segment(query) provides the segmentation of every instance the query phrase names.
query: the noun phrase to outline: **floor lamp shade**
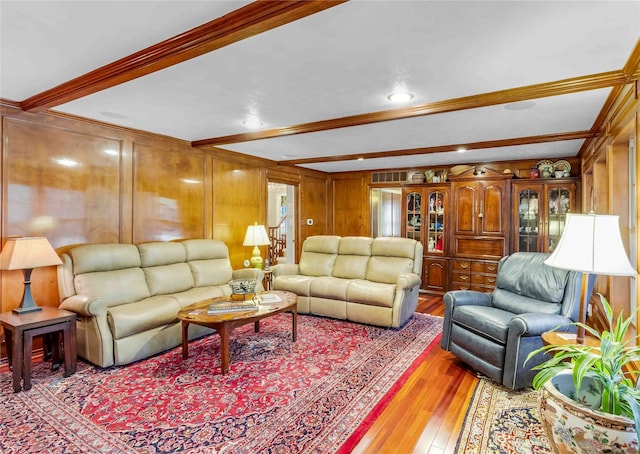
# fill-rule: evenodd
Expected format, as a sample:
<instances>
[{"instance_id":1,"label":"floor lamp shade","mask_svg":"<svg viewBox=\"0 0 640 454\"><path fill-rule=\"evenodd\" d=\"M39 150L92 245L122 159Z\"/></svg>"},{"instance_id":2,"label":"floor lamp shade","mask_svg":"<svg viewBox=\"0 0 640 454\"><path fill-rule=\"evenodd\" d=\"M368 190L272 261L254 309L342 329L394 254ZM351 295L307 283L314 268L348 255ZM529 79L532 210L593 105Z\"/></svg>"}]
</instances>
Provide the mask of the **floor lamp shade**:
<instances>
[{"instance_id":1,"label":"floor lamp shade","mask_svg":"<svg viewBox=\"0 0 640 454\"><path fill-rule=\"evenodd\" d=\"M269 245L270 241L264 225L260 225L256 224L248 226L243 245L246 246L252 246L254 247L250 261L253 267L263 269L263 260L260 254L259 246Z\"/></svg>"},{"instance_id":2,"label":"floor lamp shade","mask_svg":"<svg viewBox=\"0 0 640 454\"><path fill-rule=\"evenodd\" d=\"M26 237L22 238L12 238L8 239L0 255L0 270L15 270L22 269L24 277L24 293L20 304L18 308L13 311L19 313L31 312L41 310L35 303L32 296L30 288L31 278L31 273L34 268L47 266L58 265L62 263L60 259L46 238L42 237Z\"/></svg>"},{"instance_id":3,"label":"floor lamp shade","mask_svg":"<svg viewBox=\"0 0 640 454\"><path fill-rule=\"evenodd\" d=\"M546 265L557 268L582 272L582 293L580 305L579 321L586 324L586 312L588 305L586 298L586 283L589 274L620 276L635 276L637 272L630 263L621 238L619 224L619 217L615 215L579 214L568 213L566 220L566 224L559 242L555 250L545 262ZM577 337L578 343L584 343L584 328L579 327Z\"/></svg>"}]
</instances>

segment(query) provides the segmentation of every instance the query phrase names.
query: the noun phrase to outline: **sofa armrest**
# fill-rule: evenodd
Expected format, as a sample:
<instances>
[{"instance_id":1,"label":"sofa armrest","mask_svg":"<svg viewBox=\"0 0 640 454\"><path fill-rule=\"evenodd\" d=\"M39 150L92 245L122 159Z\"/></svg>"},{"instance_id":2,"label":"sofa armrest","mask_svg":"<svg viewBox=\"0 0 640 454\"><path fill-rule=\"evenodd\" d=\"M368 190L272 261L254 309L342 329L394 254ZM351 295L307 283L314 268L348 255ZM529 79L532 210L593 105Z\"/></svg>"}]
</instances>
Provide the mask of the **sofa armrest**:
<instances>
[{"instance_id":1,"label":"sofa armrest","mask_svg":"<svg viewBox=\"0 0 640 454\"><path fill-rule=\"evenodd\" d=\"M68 310L86 317L91 317L101 315L106 316L107 306L106 301L98 297L89 297L85 295L75 295L63 300L59 307L61 309Z\"/></svg>"},{"instance_id":2,"label":"sofa armrest","mask_svg":"<svg viewBox=\"0 0 640 454\"><path fill-rule=\"evenodd\" d=\"M416 311L421 281L420 277L416 274L412 273L405 273L398 276L396 283L396 288L395 297L393 305L392 322L391 327L397 328L404 325L413 315Z\"/></svg>"},{"instance_id":3,"label":"sofa armrest","mask_svg":"<svg viewBox=\"0 0 640 454\"><path fill-rule=\"evenodd\" d=\"M402 274L398 275L396 286L398 290L402 290L407 288L411 288L417 286L419 287L421 283L421 279L417 274L411 273Z\"/></svg>"},{"instance_id":4,"label":"sofa armrest","mask_svg":"<svg viewBox=\"0 0 640 454\"><path fill-rule=\"evenodd\" d=\"M274 278L283 275L295 275L299 274L299 268L298 264L278 264L271 267L272 271L272 277Z\"/></svg>"},{"instance_id":5,"label":"sofa armrest","mask_svg":"<svg viewBox=\"0 0 640 454\"><path fill-rule=\"evenodd\" d=\"M242 269L234 270L233 269L232 274L233 279L255 279L261 283L264 278L264 274L263 270L256 268L246 268Z\"/></svg>"}]
</instances>

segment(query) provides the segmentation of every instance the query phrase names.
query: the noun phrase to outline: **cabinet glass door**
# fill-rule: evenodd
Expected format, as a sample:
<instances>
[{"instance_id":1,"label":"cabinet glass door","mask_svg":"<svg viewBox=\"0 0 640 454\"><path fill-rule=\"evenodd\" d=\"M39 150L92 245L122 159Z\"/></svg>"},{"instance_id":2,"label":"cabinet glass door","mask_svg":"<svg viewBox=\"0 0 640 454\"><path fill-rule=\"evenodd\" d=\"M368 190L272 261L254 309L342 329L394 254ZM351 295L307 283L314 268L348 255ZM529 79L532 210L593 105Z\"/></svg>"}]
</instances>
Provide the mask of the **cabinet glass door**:
<instances>
[{"instance_id":1,"label":"cabinet glass door","mask_svg":"<svg viewBox=\"0 0 640 454\"><path fill-rule=\"evenodd\" d=\"M407 206L405 223L406 221L406 237L412 239L419 241L421 240L422 210L422 194L415 192L410 192L407 196L406 200Z\"/></svg>"},{"instance_id":2,"label":"cabinet glass door","mask_svg":"<svg viewBox=\"0 0 640 454\"><path fill-rule=\"evenodd\" d=\"M533 189L524 189L518 192L519 207L518 208L518 251L525 252L538 252L538 242L539 210L539 194L537 190Z\"/></svg>"},{"instance_id":3,"label":"cabinet glass door","mask_svg":"<svg viewBox=\"0 0 640 454\"><path fill-rule=\"evenodd\" d=\"M428 194L428 204L427 242L427 251L431 253L444 253L445 247L445 206L444 193L439 191L435 191Z\"/></svg>"},{"instance_id":4,"label":"cabinet glass door","mask_svg":"<svg viewBox=\"0 0 640 454\"><path fill-rule=\"evenodd\" d=\"M558 243L564 229L566 222L566 216L569 211L571 204L571 194L569 188L552 188L547 191L548 208L547 206L548 232L548 245L548 252L553 252Z\"/></svg>"}]
</instances>

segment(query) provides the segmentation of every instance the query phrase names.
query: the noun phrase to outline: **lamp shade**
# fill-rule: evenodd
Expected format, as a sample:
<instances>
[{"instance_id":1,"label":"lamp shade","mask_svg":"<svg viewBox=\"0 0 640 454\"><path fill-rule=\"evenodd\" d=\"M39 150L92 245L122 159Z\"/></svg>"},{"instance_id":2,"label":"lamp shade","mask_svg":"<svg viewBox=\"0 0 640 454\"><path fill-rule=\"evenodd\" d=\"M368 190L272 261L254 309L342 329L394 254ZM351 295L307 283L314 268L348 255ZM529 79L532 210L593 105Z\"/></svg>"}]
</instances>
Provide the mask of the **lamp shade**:
<instances>
[{"instance_id":1,"label":"lamp shade","mask_svg":"<svg viewBox=\"0 0 640 454\"><path fill-rule=\"evenodd\" d=\"M12 238L8 239L0 255L0 269L5 270L32 269L38 267L62 264L61 260L45 237L24 237L22 238Z\"/></svg>"},{"instance_id":2,"label":"lamp shade","mask_svg":"<svg viewBox=\"0 0 640 454\"><path fill-rule=\"evenodd\" d=\"M261 246L270 244L270 241L264 225L259 225L256 223L253 225L248 226L246 234L244 239L243 246Z\"/></svg>"},{"instance_id":3,"label":"lamp shade","mask_svg":"<svg viewBox=\"0 0 640 454\"><path fill-rule=\"evenodd\" d=\"M618 215L574 214L568 213L566 219L565 228L556 249L545 262L548 266L591 274L621 276L633 276L637 273L629 261L620 234Z\"/></svg>"}]
</instances>

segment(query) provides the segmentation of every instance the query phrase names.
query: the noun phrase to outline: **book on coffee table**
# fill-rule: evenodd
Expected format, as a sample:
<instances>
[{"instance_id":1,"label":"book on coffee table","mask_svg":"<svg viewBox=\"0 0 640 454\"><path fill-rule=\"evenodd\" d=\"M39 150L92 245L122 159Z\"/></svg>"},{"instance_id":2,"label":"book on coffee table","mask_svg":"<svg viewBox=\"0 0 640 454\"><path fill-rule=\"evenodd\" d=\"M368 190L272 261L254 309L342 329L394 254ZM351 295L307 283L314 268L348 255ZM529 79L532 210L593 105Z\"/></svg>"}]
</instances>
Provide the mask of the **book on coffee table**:
<instances>
[{"instance_id":1,"label":"book on coffee table","mask_svg":"<svg viewBox=\"0 0 640 454\"><path fill-rule=\"evenodd\" d=\"M258 305L251 301L245 302L228 302L214 303L209 305L207 311L208 314L215 314L235 312L242 311L256 311L259 309Z\"/></svg>"},{"instance_id":2,"label":"book on coffee table","mask_svg":"<svg viewBox=\"0 0 640 454\"><path fill-rule=\"evenodd\" d=\"M282 300L277 294L269 293L265 293L259 295L258 299L261 304L271 304L281 302Z\"/></svg>"}]
</instances>

